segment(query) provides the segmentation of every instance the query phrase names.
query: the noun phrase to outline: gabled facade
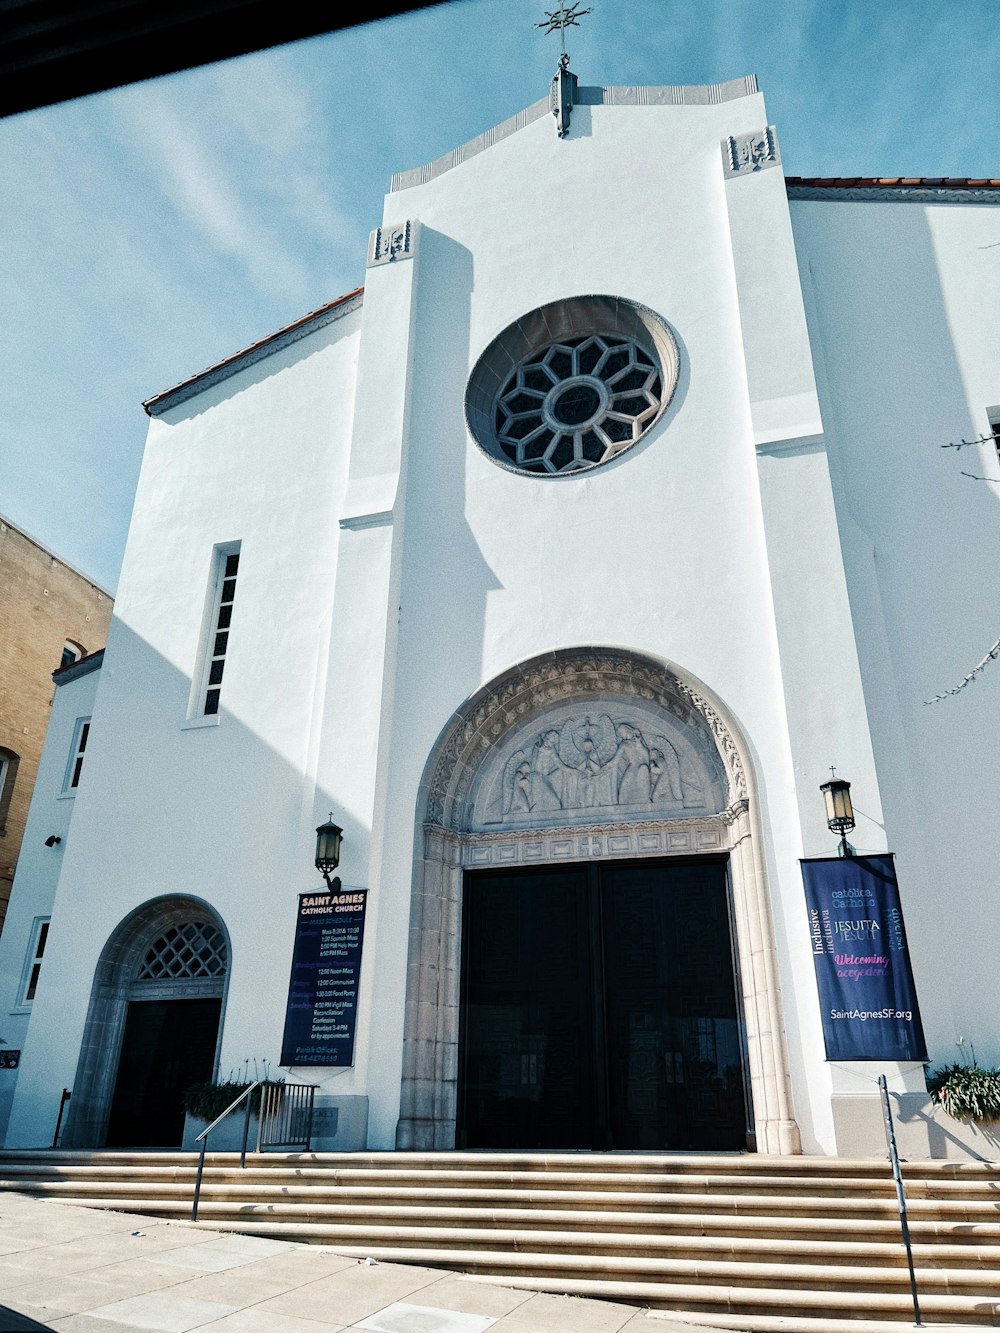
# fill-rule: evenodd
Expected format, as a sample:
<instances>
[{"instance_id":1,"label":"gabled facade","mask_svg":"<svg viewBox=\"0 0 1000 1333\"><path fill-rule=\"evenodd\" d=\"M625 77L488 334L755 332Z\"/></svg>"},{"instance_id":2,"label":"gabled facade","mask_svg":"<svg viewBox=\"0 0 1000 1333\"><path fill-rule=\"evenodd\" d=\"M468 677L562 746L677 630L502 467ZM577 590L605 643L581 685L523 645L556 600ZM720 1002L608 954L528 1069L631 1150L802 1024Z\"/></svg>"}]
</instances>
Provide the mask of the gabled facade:
<instances>
[{"instance_id":1,"label":"gabled facade","mask_svg":"<svg viewBox=\"0 0 1000 1333\"><path fill-rule=\"evenodd\" d=\"M6 1137L10 1146L43 1144L63 1086L74 1089L64 1145L146 1142L152 1110L126 1081L164 1088L161 1072L121 1063L159 1003L163 1030L196 1029L207 1073L280 1064L299 894L313 888L312 832L329 814L343 829L343 890L368 894L351 1063L283 1067L286 1078L319 1084L319 1148L715 1148L852 1154L881 1150L877 1073L885 1072L906 1113L911 1156L952 1151L928 1101L922 1061L827 1061L799 861L835 852L818 789L833 766L853 783L858 853L894 852L930 1060L947 1061L960 1034L994 1060L992 787L996 679L932 707L923 701L959 678L994 637L991 576L997 558L996 494L965 479L939 443L988 430L1000 393L995 320L998 183L789 182L753 79L709 88L573 89L567 133L557 134L547 99L439 162L396 178L370 245L366 287L149 402L150 431L95 714L86 785L78 796ZM205 965L155 972L182 932Z\"/></svg>"}]
</instances>

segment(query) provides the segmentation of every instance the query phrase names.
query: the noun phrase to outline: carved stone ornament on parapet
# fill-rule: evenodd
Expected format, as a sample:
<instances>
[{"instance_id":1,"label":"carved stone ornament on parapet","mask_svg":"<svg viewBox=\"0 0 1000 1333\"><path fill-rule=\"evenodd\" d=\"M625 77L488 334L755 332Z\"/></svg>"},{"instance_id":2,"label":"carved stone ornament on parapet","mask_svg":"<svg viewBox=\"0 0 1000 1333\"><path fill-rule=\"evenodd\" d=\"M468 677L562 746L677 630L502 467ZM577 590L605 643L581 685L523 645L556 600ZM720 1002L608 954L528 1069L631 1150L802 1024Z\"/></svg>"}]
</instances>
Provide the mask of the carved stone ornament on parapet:
<instances>
[{"instance_id":1,"label":"carved stone ornament on parapet","mask_svg":"<svg viewBox=\"0 0 1000 1333\"><path fill-rule=\"evenodd\" d=\"M412 258L415 252L417 229L415 223L408 220L402 223L376 228L370 234L367 268L373 267L403 259Z\"/></svg>"},{"instance_id":2,"label":"carved stone ornament on parapet","mask_svg":"<svg viewBox=\"0 0 1000 1333\"><path fill-rule=\"evenodd\" d=\"M780 159L776 131L773 126L767 126L762 129L751 133L727 137L723 142L724 173L727 178L756 172L762 169L779 165Z\"/></svg>"}]
</instances>

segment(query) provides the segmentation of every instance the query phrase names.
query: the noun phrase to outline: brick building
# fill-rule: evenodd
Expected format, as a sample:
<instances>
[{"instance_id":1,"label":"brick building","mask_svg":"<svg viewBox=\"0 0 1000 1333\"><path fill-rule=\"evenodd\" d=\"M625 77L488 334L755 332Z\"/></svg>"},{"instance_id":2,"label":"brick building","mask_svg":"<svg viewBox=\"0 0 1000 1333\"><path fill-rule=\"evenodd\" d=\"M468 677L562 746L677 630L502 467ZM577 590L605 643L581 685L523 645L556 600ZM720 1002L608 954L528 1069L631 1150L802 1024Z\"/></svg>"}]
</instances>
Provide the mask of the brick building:
<instances>
[{"instance_id":1,"label":"brick building","mask_svg":"<svg viewBox=\"0 0 1000 1333\"><path fill-rule=\"evenodd\" d=\"M53 693L52 671L104 647L113 606L112 595L0 516L0 927L5 916L48 721Z\"/></svg>"}]
</instances>

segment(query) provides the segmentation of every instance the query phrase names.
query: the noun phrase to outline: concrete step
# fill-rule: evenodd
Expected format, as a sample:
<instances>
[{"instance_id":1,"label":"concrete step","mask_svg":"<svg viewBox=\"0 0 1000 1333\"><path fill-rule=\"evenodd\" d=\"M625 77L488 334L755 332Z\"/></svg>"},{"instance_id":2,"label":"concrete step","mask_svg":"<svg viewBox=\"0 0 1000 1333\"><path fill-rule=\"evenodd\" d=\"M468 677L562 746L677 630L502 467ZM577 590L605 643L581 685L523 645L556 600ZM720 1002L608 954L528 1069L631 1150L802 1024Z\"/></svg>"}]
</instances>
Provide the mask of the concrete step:
<instances>
[{"instance_id":1,"label":"concrete step","mask_svg":"<svg viewBox=\"0 0 1000 1333\"><path fill-rule=\"evenodd\" d=\"M351 1155L331 1154L324 1160L317 1155L249 1153L244 1172L262 1178L292 1173L309 1179L335 1178L346 1183L366 1184L389 1180L403 1184L433 1179L438 1185L459 1182L485 1187L536 1187L543 1180L546 1187L594 1189L609 1187L617 1191L669 1188L674 1191L718 1189L789 1194L803 1192L816 1196L837 1195L863 1186L866 1193L893 1194L894 1186L886 1162L870 1173L802 1170L774 1172L691 1169L605 1169L604 1163L591 1169L568 1171L552 1163L544 1170L484 1164L477 1158L467 1166L445 1166L435 1163L370 1165L351 1161ZM152 1178L193 1173L197 1166L196 1154L121 1154L22 1154L0 1153L0 1170L8 1176L57 1172L68 1176L123 1172ZM977 1171L933 1172L911 1166L904 1174L908 1193L945 1197L967 1192L1000 1197L1000 1165L976 1164ZM221 1174L238 1171L239 1154L208 1154L205 1169Z\"/></svg>"},{"instance_id":2,"label":"concrete step","mask_svg":"<svg viewBox=\"0 0 1000 1333\"><path fill-rule=\"evenodd\" d=\"M267 1152L256 1158L263 1164L279 1170L307 1162L333 1169L337 1166L393 1170L522 1170L544 1174L559 1170L597 1170L603 1174L664 1171L681 1173L712 1174L733 1172L747 1176L843 1176L884 1178L887 1167L886 1157L775 1157L762 1153L577 1153L439 1152L415 1153L379 1152L329 1153ZM0 1149L0 1161L126 1162L163 1162L167 1164L190 1164L193 1154L179 1150L115 1149L7 1149ZM978 1177L995 1180L1000 1161L933 1161L903 1162L903 1172L922 1177ZM208 1153L209 1161L239 1161L239 1153Z\"/></svg>"},{"instance_id":3,"label":"concrete step","mask_svg":"<svg viewBox=\"0 0 1000 1333\"><path fill-rule=\"evenodd\" d=\"M237 1154L210 1154L206 1159L199 1224L212 1229L325 1244L353 1257L445 1268L536 1290L625 1300L694 1317L741 1320L730 1326L747 1330L786 1327L789 1333L823 1333L822 1321L855 1328L857 1319L881 1321L892 1328L913 1319L894 1185L886 1161L736 1156L557 1154L252 1154L241 1171ZM994 1163L908 1163L906 1177L911 1232L924 1313L963 1327L995 1324L1000 1310L1000 1168ZM72 1204L188 1219L198 1158L188 1153L5 1153L0 1154L0 1187Z\"/></svg>"},{"instance_id":4,"label":"concrete step","mask_svg":"<svg viewBox=\"0 0 1000 1333\"><path fill-rule=\"evenodd\" d=\"M493 1190L343 1185L330 1187L310 1186L295 1176L288 1184L216 1183L206 1175L201 1197L238 1205L248 1202L308 1202L316 1205L352 1202L395 1206L459 1208L501 1206L528 1208L556 1207L595 1214L636 1209L650 1213L690 1214L692 1226L700 1216L784 1216L787 1221L813 1219L868 1221L893 1221L898 1213L895 1197L868 1199L769 1195L624 1193L551 1190ZM0 1186L43 1197L86 1202L114 1200L113 1206L130 1208L191 1199L195 1178L157 1182L130 1179L93 1181L85 1179L0 1178ZM915 1199L907 1200L911 1220L977 1224L997 1220L999 1201L982 1199Z\"/></svg>"},{"instance_id":5,"label":"concrete step","mask_svg":"<svg viewBox=\"0 0 1000 1333\"><path fill-rule=\"evenodd\" d=\"M460 1264L463 1270L507 1277L537 1275L608 1280L672 1283L696 1282L794 1290L865 1294L909 1290L909 1276L901 1246L895 1264L862 1266L782 1262L779 1255L766 1263L741 1257L725 1260L699 1255L685 1258L649 1257L634 1255L559 1253L512 1248L471 1250L446 1245L434 1246L361 1234L362 1228L352 1237L328 1235L324 1229L323 1240L341 1253L361 1258L376 1254L385 1262L450 1267ZM921 1267L920 1289L928 1293L995 1297L1000 1307L995 1273L981 1269L936 1269ZM261 1228L253 1234L277 1234Z\"/></svg>"},{"instance_id":6,"label":"concrete step","mask_svg":"<svg viewBox=\"0 0 1000 1333\"><path fill-rule=\"evenodd\" d=\"M526 1231L555 1230L583 1238L582 1243L598 1228L613 1228L613 1234L634 1245L638 1237L676 1235L690 1239L739 1238L742 1246L757 1238L770 1248L792 1242L825 1252L842 1243L862 1255L876 1245L899 1246L898 1219L878 1223L848 1218L831 1220L757 1216L752 1217L655 1213L594 1213L555 1209L491 1209L391 1207L355 1202L334 1204L255 1201L253 1191L246 1201L237 1204L203 1192L200 1208L201 1218L248 1220L258 1218L297 1225L302 1240L321 1239L315 1233L319 1227L377 1225L404 1227L419 1235L424 1227L449 1224L465 1230L478 1225L493 1228L519 1228ZM974 1251L978 1262L984 1262L987 1250L1000 1250L1000 1223L910 1221L911 1237L936 1250L950 1244L959 1252ZM96 1194L88 1196L37 1195L54 1201L83 1204L95 1208L183 1218L189 1217L192 1194L186 1189L169 1198L148 1199Z\"/></svg>"}]
</instances>

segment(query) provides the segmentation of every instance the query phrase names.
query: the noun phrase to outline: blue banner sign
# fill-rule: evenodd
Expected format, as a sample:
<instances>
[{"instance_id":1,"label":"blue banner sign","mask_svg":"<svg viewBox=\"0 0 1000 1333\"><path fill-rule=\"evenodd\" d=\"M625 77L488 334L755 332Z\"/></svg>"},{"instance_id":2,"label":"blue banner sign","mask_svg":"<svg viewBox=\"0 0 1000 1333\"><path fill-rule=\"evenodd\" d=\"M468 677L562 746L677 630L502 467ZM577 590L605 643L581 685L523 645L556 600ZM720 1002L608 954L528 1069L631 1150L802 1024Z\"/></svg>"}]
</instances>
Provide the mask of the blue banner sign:
<instances>
[{"instance_id":1,"label":"blue banner sign","mask_svg":"<svg viewBox=\"0 0 1000 1333\"><path fill-rule=\"evenodd\" d=\"M926 1047L918 1010L892 854L801 860L809 920L810 939L820 1001L827 1060L926 1060Z\"/></svg>"},{"instance_id":2,"label":"blue banner sign","mask_svg":"<svg viewBox=\"0 0 1000 1333\"><path fill-rule=\"evenodd\" d=\"M353 1062L367 890L342 890L335 893L320 891L300 895L281 1057L281 1066L351 1066Z\"/></svg>"}]
</instances>

